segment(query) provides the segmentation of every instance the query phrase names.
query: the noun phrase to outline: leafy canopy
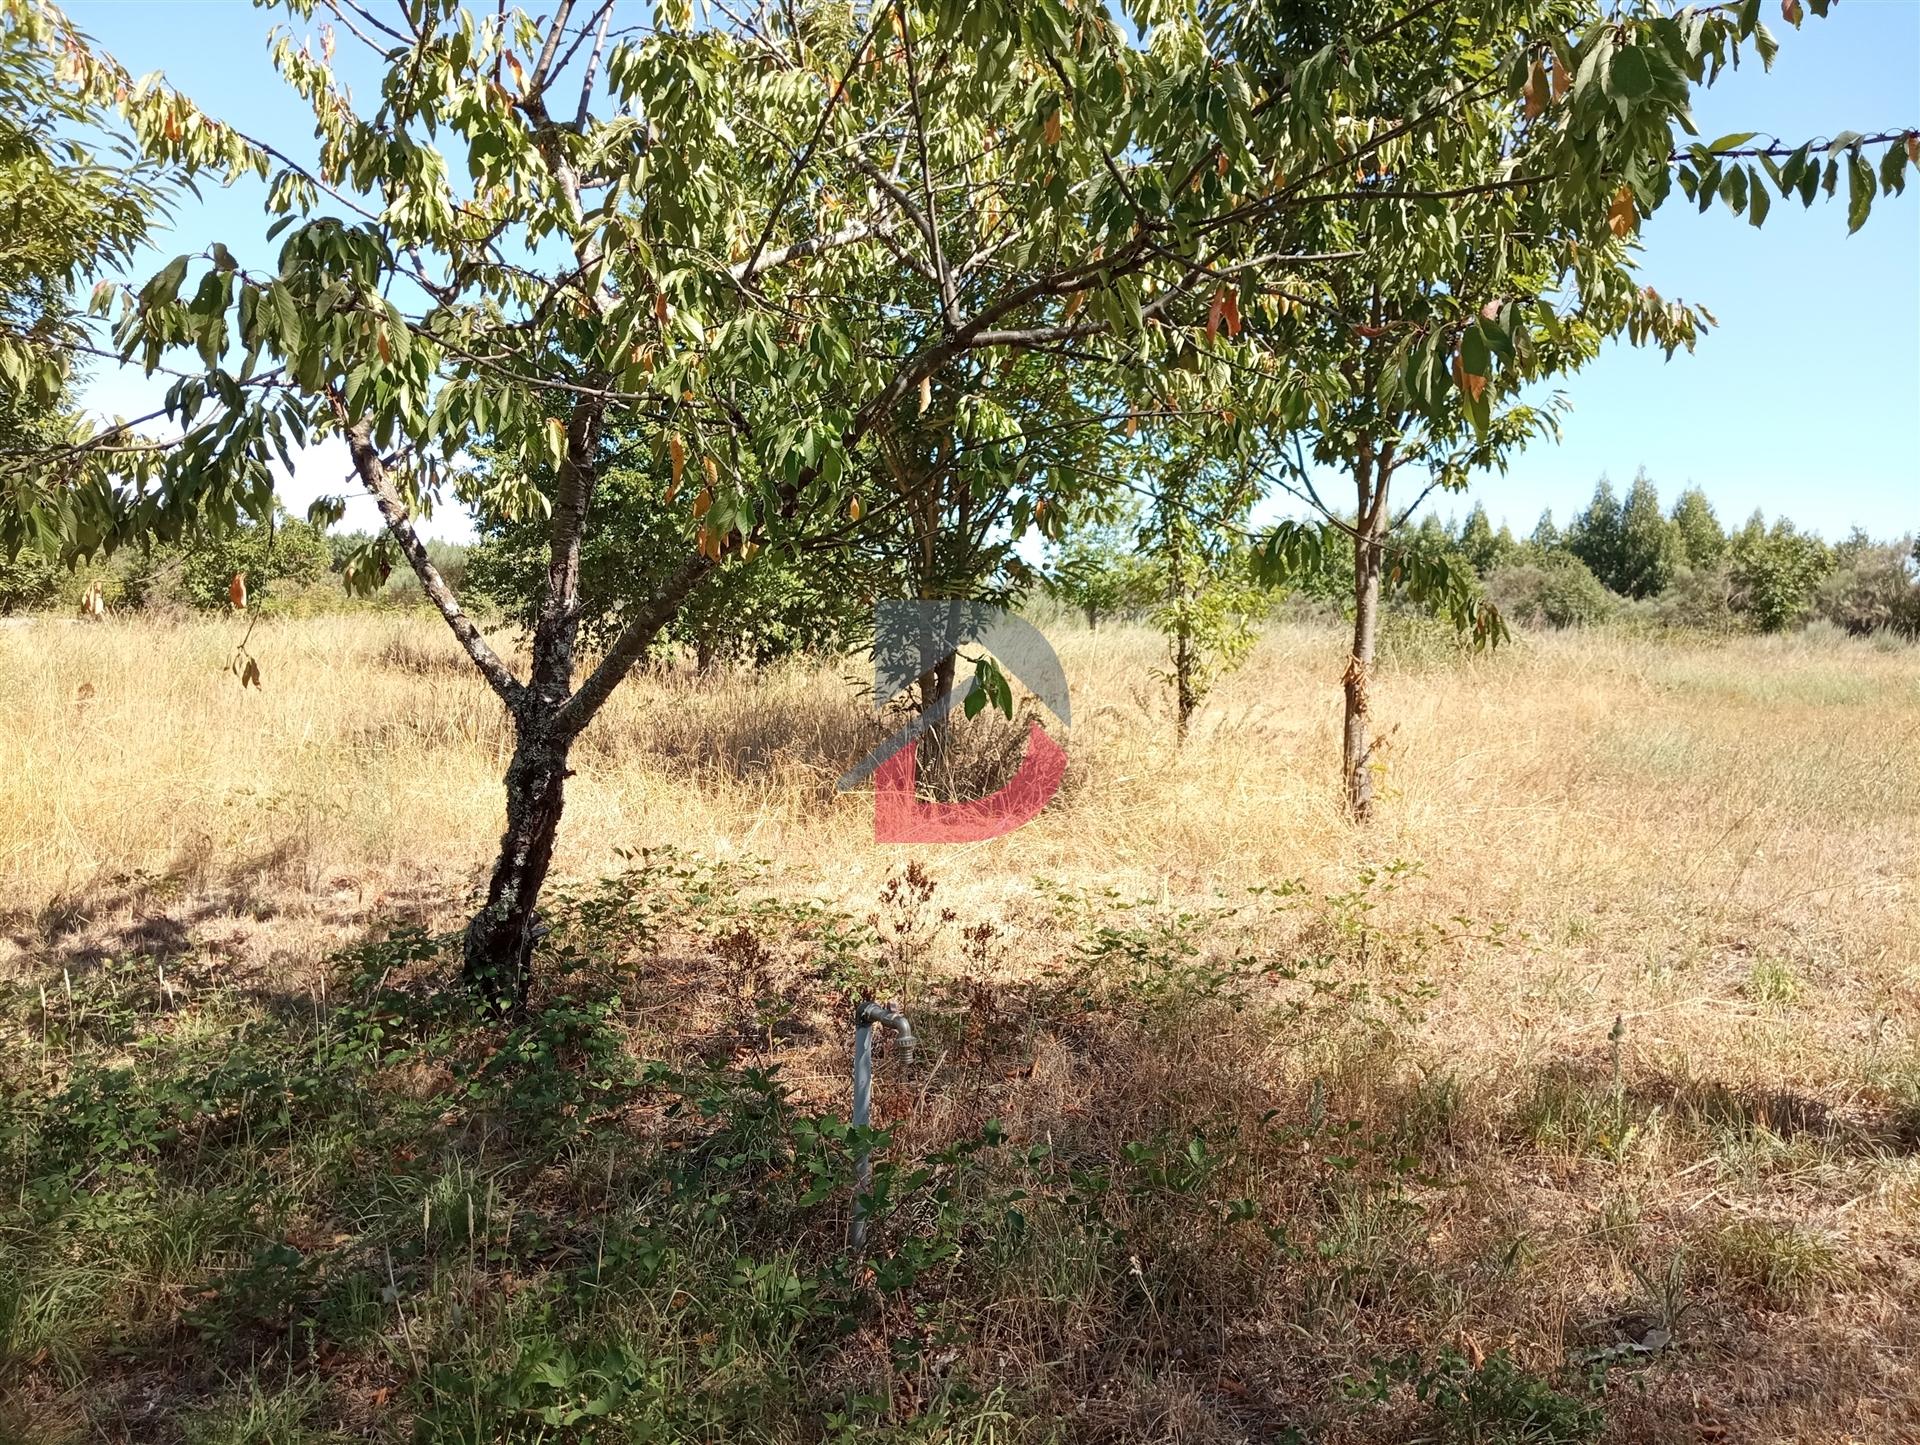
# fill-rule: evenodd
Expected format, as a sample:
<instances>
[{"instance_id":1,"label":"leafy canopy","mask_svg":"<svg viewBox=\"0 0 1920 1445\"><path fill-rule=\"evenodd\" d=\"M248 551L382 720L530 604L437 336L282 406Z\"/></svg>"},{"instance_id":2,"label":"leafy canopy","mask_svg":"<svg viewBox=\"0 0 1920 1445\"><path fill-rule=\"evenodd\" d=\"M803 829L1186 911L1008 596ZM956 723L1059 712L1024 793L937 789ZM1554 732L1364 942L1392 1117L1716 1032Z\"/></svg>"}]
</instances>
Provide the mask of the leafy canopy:
<instances>
[{"instance_id":1,"label":"leafy canopy","mask_svg":"<svg viewBox=\"0 0 1920 1445\"><path fill-rule=\"evenodd\" d=\"M165 408L176 435L148 443L113 429L7 481L8 535L57 531L79 551L271 514L272 468L323 428L343 433L407 560L428 567L409 520L450 498L507 516L553 514L556 542L582 527L607 419L651 429L661 505L675 508L687 556L661 593L668 600L764 546L788 549L873 509L878 448L911 430L949 379L941 414L1005 478L1033 487L1033 379L965 359L1026 353L1070 375L1074 425L1118 428L1141 416L1206 414L1247 445L1308 430L1323 460L1384 429L1443 486L1503 459L1548 420L1515 399L1525 383L1576 368L1607 335L1686 347L1709 317L1633 284L1630 253L1639 220L1678 191L1766 219L1765 188L1806 201L1846 176L1852 225L1915 161L1910 137L1843 135L1799 149L1694 137L1688 97L1742 57L1772 53L1757 1L1689 9L1553 0L1130 4L1121 16L1078 0L935 0L867 9L820 3L709 14L670 0L649 25L617 22L611 2L479 13L452 0L334 8L342 31L276 31L272 63L314 113L315 161L294 163L290 141L242 136L157 82L136 82L36 0L0 0L9 24L57 59L79 104L117 107L150 158L188 173L263 177L282 248L270 264L214 243L102 302L122 352L150 370L179 368ZM520 686L424 570L428 591L503 696ZM372 103L348 94L333 60L336 40L372 51L381 77ZM1007 513L1016 530L1046 515L1036 494ZM312 19L311 0L274 7L297 26ZM1065 489L1084 468L1071 461L1046 473Z\"/></svg>"}]
</instances>

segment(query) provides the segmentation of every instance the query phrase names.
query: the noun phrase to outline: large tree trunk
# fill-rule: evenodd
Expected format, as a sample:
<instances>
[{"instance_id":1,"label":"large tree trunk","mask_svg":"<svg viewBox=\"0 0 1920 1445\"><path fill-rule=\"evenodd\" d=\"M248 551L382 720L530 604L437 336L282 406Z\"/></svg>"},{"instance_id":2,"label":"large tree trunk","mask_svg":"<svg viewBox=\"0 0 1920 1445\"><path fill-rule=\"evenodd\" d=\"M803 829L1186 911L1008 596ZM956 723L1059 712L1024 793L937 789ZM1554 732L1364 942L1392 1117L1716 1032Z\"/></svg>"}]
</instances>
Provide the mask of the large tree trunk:
<instances>
[{"instance_id":1,"label":"large tree trunk","mask_svg":"<svg viewBox=\"0 0 1920 1445\"><path fill-rule=\"evenodd\" d=\"M531 977L531 954L540 934L535 908L552 859L555 840L563 809L568 747L536 733L520 737L506 775L507 823L490 881L486 903L468 925L464 939L463 972L466 981L483 999L504 1011L524 1006Z\"/></svg>"}]
</instances>

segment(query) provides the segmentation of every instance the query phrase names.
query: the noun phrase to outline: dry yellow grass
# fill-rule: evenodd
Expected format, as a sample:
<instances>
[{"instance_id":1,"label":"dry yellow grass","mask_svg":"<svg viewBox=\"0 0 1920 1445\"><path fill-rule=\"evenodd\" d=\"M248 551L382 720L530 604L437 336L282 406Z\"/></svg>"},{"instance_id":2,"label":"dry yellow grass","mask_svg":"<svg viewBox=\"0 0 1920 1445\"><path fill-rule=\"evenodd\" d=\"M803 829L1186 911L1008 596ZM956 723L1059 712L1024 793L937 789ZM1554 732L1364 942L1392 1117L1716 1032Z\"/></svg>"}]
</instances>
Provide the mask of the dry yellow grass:
<instances>
[{"instance_id":1,"label":"dry yellow grass","mask_svg":"<svg viewBox=\"0 0 1920 1445\"><path fill-rule=\"evenodd\" d=\"M1384 821L1363 835L1341 823L1332 781L1340 642L1330 630L1277 628L1209 700L1194 743L1173 749L1155 639L1144 631L1055 629L1076 699L1068 789L1039 820L1002 841L932 850L931 861L949 885L996 894L1041 874L1179 894L1298 876L1330 884L1365 859L1419 859L1445 904L1538 931L1568 968L1606 959L1605 977L1686 967L1710 932L1789 940L1818 967L1896 958L1920 846L1920 654L1827 638L1680 644L1590 634L1532 637L1493 657L1460 657L1430 642L1390 665L1376 704L1387 731ZM500 709L432 618L380 615L265 622L252 638L267 684L244 692L225 668L240 630L233 625L35 622L0 630L0 884L14 912L74 920L141 882L205 903L403 891L453 901L480 876L497 833L508 732ZM588 731L576 755L557 873L585 879L618 865L620 851L658 844L820 862L823 889L862 898L911 850L872 844L868 798L834 794L831 780L877 736L858 663L702 679L636 676Z\"/></svg>"},{"instance_id":2,"label":"dry yellow grass","mask_svg":"<svg viewBox=\"0 0 1920 1445\"><path fill-rule=\"evenodd\" d=\"M1317 894L1347 888L1366 866L1410 859L1422 872L1382 906L1399 925L1465 915L1481 939L1430 957L1432 996L1402 1036L1350 1060L1234 1057L1232 1069L1291 1087L1330 1072L1386 1114L1444 1085L1470 1101L1447 1127L1485 1135L1487 1164L1422 1245L1438 1258L1514 1233L1538 1261L1519 1292L1530 1338L1565 1341L1569 1319L1635 1290L1614 1240L1655 1221L1724 1279L1751 1278L1790 1302L1802 1268L1841 1285L1698 1371L1711 1416L1785 1440L1895 1439L1920 1424L1915 1328L1899 1306L1920 1288L1920 1174L1912 1134L1920 1117L1920 652L1822 636L1701 643L1589 633L1527 638L1493 656L1464 656L1421 632L1397 640L1374 697L1389 739L1380 823L1360 833L1341 820L1335 784L1340 638L1329 628L1272 629L1244 669L1220 682L1188 747L1175 751L1156 639L1143 631L1053 629L1075 695L1068 786L1039 819L1002 841L955 847L876 846L867 795L836 795L832 779L878 736L857 662L699 680L675 672L635 678L577 749L556 876L590 880L651 845L773 860L776 884L866 908L903 861L919 856L939 881L941 905L1002 925L996 966L1016 971L1056 950L1033 878L1185 901L1299 877ZM334 944L391 917L457 924L492 853L508 737L500 710L432 618L376 615L261 623L251 642L266 684L245 692L225 669L239 630L230 623L36 622L0 633L0 966L39 970L91 955L190 948L248 969L307 970ZM1035 1130L1117 1085L1052 1066L1071 1053L1039 1039L1014 1119ZM1614 1020L1635 1132L1568 1144L1615 1054ZM1211 1046L1194 1040L1192 1057L1142 1056L1120 1070L1189 1087ZM1611 1439L1667 1438L1628 1407ZM1513 1318L1487 1302L1459 1302L1433 1318ZM1779 1240L1782 1219L1813 1242L1804 1261Z\"/></svg>"},{"instance_id":3,"label":"dry yellow grass","mask_svg":"<svg viewBox=\"0 0 1920 1445\"><path fill-rule=\"evenodd\" d=\"M1342 823L1334 783L1339 639L1330 629L1275 628L1243 669L1221 681L1186 749L1174 749L1156 639L1143 630L1054 630L1075 693L1068 787L1038 820L1001 841L926 849L873 843L869 796L835 794L832 779L877 736L857 662L698 679L679 673L635 677L578 747L555 876L589 880L649 845L776 859L797 886L863 904L905 857L923 854L947 892L981 913L1015 911L1035 876L1180 897L1293 878L1336 889L1367 861L1415 860L1426 874L1405 905L1418 917L1463 914L1520 931L1526 952L1497 951L1449 985L1429 1027L1452 1048L1511 1054L1610 1024L1616 1012L1647 1019L1647 1044L1747 1072L1823 1073L1858 1047L1892 1048L1912 1021L1914 891L1920 862L1920 653L1825 637L1686 644L1589 633L1528 638L1494 656L1466 657L1417 634L1389 665L1376 706L1388 733L1382 822L1363 834ZM430 616L351 615L262 623L251 640L266 686L244 691L225 668L240 631L233 623L39 622L0 629L0 952L192 939L297 964L361 920L398 912L438 924L456 923L492 854L509 736L502 711ZM1796 995L1786 1013L1749 996L1756 967Z\"/></svg>"},{"instance_id":4,"label":"dry yellow grass","mask_svg":"<svg viewBox=\"0 0 1920 1445\"><path fill-rule=\"evenodd\" d=\"M1512 1057L1610 1026L1616 1012L1647 1021L1635 1038L1716 1072L1832 1079L1855 1068L1859 1050L1894 1050L1912 1022L1914 893L1920 862L1920 654L1830 636L1686 644L1590 633L1530 637L1494 656L1468 657L1417 633L1390 661L1375 704L1388 734L1381 823L1360 834L1341 821L1334 782L1340 641L1331 629L1277 628L1209 700L1193 742L1175 750L1156 638L1143 630L1058 628L1054 634L1075 693L1068 787L1038 820L1001 841L926 849L873 843L869 796L835 794L832 780L877 737L859 664L793 666L702 681L680 673L635 677L593 725L577 751L555 877L590 880L652 845L776 860L795 886L863 905L905 857L924 855L946 892L980 914L1017 912L1034 876L1178 898L1298 877L1320 890L1345 886L1361 864L1406 858L1426 870L1403 904L1413 916L1466 916L1516 929L1525 943L1461 965L1427 1027L1447 1048ZM313 958L359 921L397 913L445 926L457 922L492 857L509 736L502 711L431 616L349 615L261 624L251 640L266 686L244 691L225 668L240 630L234 623L40 622L0 630L0 952L192 939L285 964ZM1749 996L1756 968L1797 995L1785 1011Z\"/></svg>"}]
</instances>

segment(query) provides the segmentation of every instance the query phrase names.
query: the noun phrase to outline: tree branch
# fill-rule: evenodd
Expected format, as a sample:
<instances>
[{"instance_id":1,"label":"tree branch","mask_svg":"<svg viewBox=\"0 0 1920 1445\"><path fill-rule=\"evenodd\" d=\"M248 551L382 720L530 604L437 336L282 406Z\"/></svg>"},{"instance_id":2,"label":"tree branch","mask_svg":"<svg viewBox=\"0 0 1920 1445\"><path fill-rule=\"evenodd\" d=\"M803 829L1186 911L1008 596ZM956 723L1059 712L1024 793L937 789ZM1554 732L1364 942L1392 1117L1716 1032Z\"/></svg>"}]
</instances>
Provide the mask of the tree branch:
<instances>
[{"instance_id":1,"label":"tree branch","mask_svg":"<svg viewBox=\"0 0 1920 1445\"><path fill-rule=\"evenodd\" d=\"M603 0L592 50L587 61L575 123L575 129L584 132L588 116L592 92L602 55L612 14L613 0ZM578 46L578 40L561 63L563 71Z\"/></svg>"},{"instance_id":2,"label":"tree branch","mask_svg":"<svg viewBox=\"0 0 1920 1445\"><path fill-rule=\"evenodd\" d=\"M425 591L481 674L511 709L518 709L525 689L486 641L431 560L373 443L367 422L348 422L343 400L336 391L330 398L358 477L375 500L388 529L403 552Z\"/></svg>"},{"instance_id":3,"label":"tree branch","mask_svg":"<svg viewBox=\"0 0 1920 1445\"><path fill-rule=\"evenodd\" d=\"M937 252L938 246L937 234L927 218L892 178L874 164L857 146L847 152L852 163L898 206L927 241L931 250ZM935 272L903 255L909 264L944 296L944 288Z\"/></svg>"},{"instance_id":4,"label":"tree branch","mask_svg":"<svg viewBox=\"0 0 1920 1445\"><path fill-rule=\"evenodd\" d=\"M880 12L876 11L851 59L827 100L811 136L782 180L773 205L769 207L766 220L746 263L749 274L754 270L795 184L811 161L825 134L853 71L859 67L877 32Z\"/></svg>"},{"instance_id":5,"label":"tree branch","mask_svg":"<svg viewBox=\"0 0 1920 1445\"><path fill-rule=\"evenodd\" d=\"M735 282L744 283L761 274L793 261L800 260L870 238L883 238L884 230L878 223L863 221L850 223L838 231L800 241L788 246L756 255L729 267L727 273Z\"/></svg>"},{"instance_id":6,"label":"tree branch","mask_svg":"<svg viewBox=\"0 0 1920 1445\"><path fill-rule=\"evenodd\" d=\"M555 16L549 28L541 54L528 81L527 99L542 97L555 57L564 38L566 27L576 0L560 0Z\"/></svg>"},{"instance_id":7,"label":"tree branch","mask_svg":"<svg viewBox=\"0 0 1920 1445\"><path fill-rule=\"evenodd\" d=\"M896 11L899 21L903 56L908 80L908 94L921 169L923 201L934 269L936 273L943 318L950 329L958 323L957 299L940 241L926 137L925 120L919 93L919 82L905 5L897 4Z\"/></svg>"},{"instance_id":8,"label":"tree branch","mask_svg":"<svg viewBox=\"0 0 1920 1445\"><path fill-rule=\"evenodd\" d=\"M557 740L568 741L584 729L634 666L654 644L660 631L672 620L686 599L717 565L703 555L686 559L665 581L658 592L625 627L596 668L552 718L548 732Z\"/></svg>"},{"instance_id":9,"label":"tree branch","mask_svg":"<svg viewBox=\"0 0 1920 1445\"><path fill-rule=\"evenodd\" d=\"M1850 150L1863 147L1888 144L1905 139L1913 131L1902 129L1855 137L1837 146L1831 141L1806 144L1808 155L1828 153L1836 149ZM1769 145L1746 147L1708 153L1711 160L1790 156L1801 148L1771 137ZM1694 159L1694 146L1671 152L1668 163L1677 163Z\"/></svg>"},{"instance_id":10,"label":"tree branch","mask_svg":"<svg viewBox=\"0 0 1920 1445\"><path fill-rule=\"evenodd\" d=\"M393 28L351 0L323 0L329 12L358 39L377 55L384 56L389 52L359 30L342 12L342 2L367 24L385 34L402 46L413 45L413 38Z\"/></svg>"}]
</instances>

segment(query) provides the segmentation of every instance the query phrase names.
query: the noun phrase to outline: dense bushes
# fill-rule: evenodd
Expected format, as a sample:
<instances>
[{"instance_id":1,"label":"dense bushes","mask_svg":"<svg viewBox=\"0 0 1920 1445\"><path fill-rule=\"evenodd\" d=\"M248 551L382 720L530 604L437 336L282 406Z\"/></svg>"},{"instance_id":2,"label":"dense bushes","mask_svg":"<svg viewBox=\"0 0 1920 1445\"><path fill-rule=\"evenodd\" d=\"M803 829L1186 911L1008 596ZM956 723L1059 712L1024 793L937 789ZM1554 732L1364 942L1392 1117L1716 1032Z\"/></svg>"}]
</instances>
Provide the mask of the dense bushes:
<instances>
[{"instance_id":1,"label":"dense bushes","mask_svg":"<svg viewBox=\"0 0 1920 1445\"><path fill-rule=\"evenodd\" d=\"M1739 631L1781 632L1821 618L1854 635L1883 631L1910 638L1920 636L1920 552L1911 538L1879 543L1858 532L1836 547L1778 517L1770 526L1759 511L1729 535L1699 488L1689 488L1663 517L1652 480L1640 474L1622 503L1603 477L1588 507L1562 532L1545 513L1527 543L1515 544L1504 528L1494 535L1479 507L1457 531L1430 521L1427 528L1480 573L1489 596L1509 618L1524 625L1570 627L1617 616L1661 626L1724 633Z\"/></svg>"},{"instance_id":2,"label":"dense bushes","mask_svg":"<svg viewBox=\"0 0 1920 1445\"><path fill-rule=\"evenodd\" d=\"M1891 544L1874 543L1861 538L1842 545L1839 565L1822 579L1814 595L1814 608L1818 615L1854 636L1884 630L1910 638L1920 637L1920 565L1920 545L1904 541Z\"/></svg>"},{"instance_id":3,"label":"dense bushes","mask_svg":"<svg viewBox=\"0 0 1920 1445\"><path fill-rule=\"evenodd\" d=\"M1058 548L1044 579L1045 593L1081 614L1090 629L1110 619L1137 620L1147 615L1165 593L1165 582L1153 559L1143 553L1140 541L1142 519L1135 508L1112 523L1095 522L1073 528Z\"/></svg>"},{"instance_id":4,"label":"dense bushes","mask_svg":"<svg viewBox=\"0 0 1920 1445\"><path fill-rule=\"evenodd\" d=\"M281 514L272 527L249 524L213 540L193 543L178 551L178 597L189 605L203 610L227 607L229 583L235 574L245 574L250 605L258 606L290 588L312 583L327 574L332 555L325 536L309 523Z\"/></svg>"},{"instance_id":5,"label":"dense bushes","mask_svg":"<svg viewBox=\"0 0 1920 1445\"><path fill-rule=\"evenodd\" d=\"M469 544L429 540L425 544L430 561L458 596L466 594L468 562L473 549ZM384 535L355 530L349 533L328 533L325 539L329 549L329 571L344 576L356 558L371 555L382 543ZM385 572L371 598L377 603L394 606L425 605L426 600L417 578L409 567L403 561Z\"/></svg>"},{"instance_id":6,"label":"dense bushes","mask_svg":"<svg viewBox=\"0 0 1920 1445\"><path fill-rule=\"evenodd\" d=\"M1487 574L1484 584L1491 600L1510 620L1526 625L1564 627L1589 624L1603 620L1614 611L1619 601L1581 560L1562 551L1529 557Z\"/></svg>"},{"instance_id":7,"label":"dense bushes","mask_svg":"<svg viewBox=\"0 0 1920 1445\"><path fill-rule=\"evenodd\" d=\"M60 570L53 561L35 552L23 551L18 557L10 560L0 551L0 615L43 607L51 603L57 594L61 577Z\"/></svg>"},{"instance_id":8,"label":"dense bushes","mask_svg":"<svg viewBox=\"0 0 1920 1445\"><path fill-rule=\"evenodd\" d=\"M1805 619L1818 584L1833 565L1832 552L1819 538L1799 533L1791 521L1779 518L1770 530L1764 530L1758 512L1729 544L1728 565L1737 610L1745 614L1756 631L1781 632Z\"/></svg>"},{"instance_id":9,"label":"dense bushes","mask_svg":"<svg viewBox=\"0 0 1920 1445\"><path fill-rule=\"evenodd\" d=\"M1696 568L1681 568L1665 591L1652 602L1652 616L1662 626L1730 634L1744 625L1734 583L1724 563L1706 562Z\"/></svg>"},{"instance_id":10,"label":"dense bushes","mask_svg":"<svg viewBox=\"0 0 1920 1445\"><path fill-rule=\"evenodd\" d=\"M349 554L370 540L365 534L328 534L282 510L271 527L248 523L217 537L132 548L71 567L57 559L27 550L11 561L0 555L0 615L72 604L95 582L112 610L221 610L230 606L229 589L234 574L244 574L249 606L255 610L313 609L349 605L349 593L335 580ZM375 594L376 601L399 606L425 601L411 572L401 567ZM427 547L437 566L457 587L463 578L467 547L432 541Z\"/></svg>"}]
</instances>

